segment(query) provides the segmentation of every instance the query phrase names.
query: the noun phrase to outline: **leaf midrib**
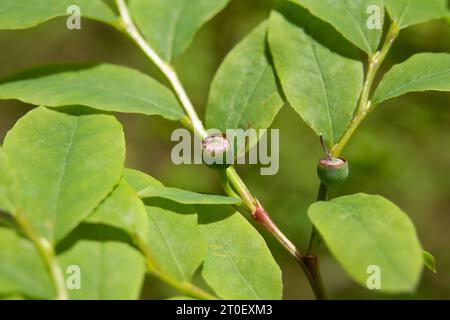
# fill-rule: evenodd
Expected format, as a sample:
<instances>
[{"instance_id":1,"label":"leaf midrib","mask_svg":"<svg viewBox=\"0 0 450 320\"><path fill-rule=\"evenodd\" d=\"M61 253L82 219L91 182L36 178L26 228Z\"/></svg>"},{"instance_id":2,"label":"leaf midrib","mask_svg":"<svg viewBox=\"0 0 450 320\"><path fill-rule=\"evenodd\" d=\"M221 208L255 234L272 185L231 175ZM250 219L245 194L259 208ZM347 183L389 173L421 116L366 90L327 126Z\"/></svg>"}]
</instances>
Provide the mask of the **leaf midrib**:
<instances>
[{"instance_id":1,"label":"leaf midrib","mask_svg":"<svg viewBox=\"0 0 450 320\"><path fill-rule=\"evenodd\" d=\"M55 237L54 232L55 225L58 218L59 209L60 205L61 198L62 186L64 183L66 176L68 163L74 142L77 131L79 127L79 117L74 117L74 124L71 131L70 135L70 139L67 145L64 156L63 155L63 160L59 169L60 170L60 174L57 180L56 191L56 199L54 207L54 211L51 214L51 221L50 221L52 228L51 233L53 238Z\"/></svg>"}]
</instances>

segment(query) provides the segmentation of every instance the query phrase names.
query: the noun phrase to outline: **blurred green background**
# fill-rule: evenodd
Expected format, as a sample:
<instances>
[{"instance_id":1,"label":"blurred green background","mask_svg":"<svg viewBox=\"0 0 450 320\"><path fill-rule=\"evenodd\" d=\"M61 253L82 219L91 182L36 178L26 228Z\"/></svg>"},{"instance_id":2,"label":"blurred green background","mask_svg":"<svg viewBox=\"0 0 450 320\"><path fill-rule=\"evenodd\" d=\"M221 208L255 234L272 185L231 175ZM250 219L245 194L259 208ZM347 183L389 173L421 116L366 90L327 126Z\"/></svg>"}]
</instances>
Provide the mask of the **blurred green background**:
<instances>
[{"instance_id":1,"label":"blurred green background","mask_svg":"<svg viewBox=\"0 0 450 320\"><path fill-rule=\"evenodd\" d=\"M450 299L450 93L419 93L406 96L381 105L366 121L354 137L345 152L351 168L350 178L335 196L360 192L381 194L396 203L412 217L424 247L436 257L438 274L425 270L418 291L411 295L392 296L382 295L360 287L351 281L342 269L324 249L322 253L322 271L331 299ZM306 246L311 228L306 215L307 207L315 200L318 184L315 173L317 160L322 154L318 139L290 107L284 106L272 126L280 129L280 172L274 176L260 176L258 166L239 166L238 171L288 237L302 248ZM68 31L65 26L65 19L60 18L30 30L0 32L0 77L28 67L54 62L102 61L130 66L162 79L145 57L128 39L111 28L98 23L84 20L81 30ZM174 62L181 79L199 112L203 117L210 83L224 56L250 30L267 17L271 9L276 6L276 0L232 0L230 5L199 32L189 50ZM174 143L170 142L171 132L180 125L166 121L161 118L135 115L118 115L125 128L127 144L127 166L148 172L167 185L202 192L221 193L216 173L207 168L197 165L176 166L171 163L170 153ZM434 21L404 30L394 47L385 67L402 61L418 51L450 52L450 25L443 21ZM313 296L304 276L294 261L269 237L265 237L283 271L284 283L284 295L286 299L309 299ZM31 106L14 101L0 101L0 141L18 118L30 110ZM154 279L148 278L141 298L164 298L173 295L173 291Z\"/></svg>"}]
</instances>

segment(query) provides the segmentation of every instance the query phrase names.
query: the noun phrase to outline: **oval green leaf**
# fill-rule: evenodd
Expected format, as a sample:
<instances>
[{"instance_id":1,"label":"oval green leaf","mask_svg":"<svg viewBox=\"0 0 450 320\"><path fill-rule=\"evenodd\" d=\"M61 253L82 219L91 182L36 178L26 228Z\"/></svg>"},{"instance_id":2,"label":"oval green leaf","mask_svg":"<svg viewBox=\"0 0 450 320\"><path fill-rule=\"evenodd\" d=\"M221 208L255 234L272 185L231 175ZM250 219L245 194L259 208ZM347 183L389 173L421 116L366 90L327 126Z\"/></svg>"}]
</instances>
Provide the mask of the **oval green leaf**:
<instances>
[{"instance_id":1,"label":"oval green leaf","mask_svg":"<svg viewBox=\"0 0 450 320\"><path fill-rule=\"evenodd\" d=\"M392 19L395 19L400 28L405 28L411 25L422 23L430 20L444 17L448 15L448 9L447 0L428 0L424 1L410 0L383 0L387 10Z\"/></svg>"},{"instance_id":2,"label":"oval green leaf","mask_svg":"<svg viewBox=\"0 0 450 320\"><path fill-rule=\"evenodd\" d=\"M168 200L162 199L156 200L154 199L145 201L147 211L149 218L149 228L147 240L147 244L151 255L159 268L179 281L190 281L193 275L202 262L206 254L206 246L199 229L196 211L190 206L179 204Z\"/></svg>"},{"instance_id":3,"label":"oval green leaf","mask_svg":"<svg viewBox=\"0 0 450 320\"><path fill-rule=\"evenodd\" d=\"M136 170L126 169L124 176L127 182L137 191L142 192L152 187L159 188L160 192L156 192L154 198L153 196L144 200L149 220L147 238L144 239L149 253L157 268L179 281L190 281L193 275L202 262L206 254L206 246L199 229L197 218L197 214L192 206L174 202L170 198L182 200L191 196L189 192L187 194L181 190L169 188L165 188L159 181L147 174ZM164 193L168 194L168 198L161 197Z\"/></svg>"},{"instance_id":4,"label":"oval green leaf","mask_svg":"<svg viewBox=\"0 0 450 320\"><path fill-rule=\"evenodd\" d=\"M20 236L13 230L7 228L0 225L0 294L22 294L29 298L46 299L53 299L54 293L51 280L45 265L42 260L35 247L29 240Z\"/></svg>"},{"instance_id":5,"label":"oval green leaf","mask_svg":"<svg viewBox=\"0 0 450 320\"><path fill-rule=\"evenodd\" d=\"M105 111L128 113L138 113L148 115L159 115L170 120L179 120L184 117L184 113L172 92L152 78L136 70L122 66L107 64L98 64L96 65L60 65L46 66L29 70L2 81L0 85L0 99L17 99L26 103L51 107L58 107L70 105L82 105Z\"/></svg>"},{"instance_id":6,"label":"oval green leaf","mask_svg":"<svg viewBox=\"0 0 450 320\"><path fill-rule=\"evenodd\" d=\"M4 148L8 166L16 178L13 192L15 205L38 233L52 242L60 240L90 214L97 205L110 193L121 177L125 155L125 143L121 124L113 116L98 114L74 115L40 107L31 111L18 121L5 137Z\"/></svg>"},{"instance_id":7,"label":"oval green leaf","mask_svg":"<svg viewBox=\"0 0 450 320\"><path fill-rule=\"evenodd\" d=\"M436 266L436 262L434 256L430 253L424 250L423 253L423 258L424 264L428 269L434 273L437 273Z\"/></svg>"},{"instance_id":8,"label":"oval green leaf","mask_svg":"<svg viewBox=\"0 0 450 320\"><path fill-rule=\"evenodd\" d=\"M139 298L146 270L144 257L127 242L127 238L117 229L102 225L92 224L82 224L61 243L58 249L58 260L65 275L68 293L71 299L92 300L134 300Z\"/></svg>"},{"instance_id":9,"label":"oval green leaf","mask_svg":"<svg viewBox=\"0 0 450 320\"><path fill-rule=\"evenodd\" d=\"M198 29L226 6L229 0L130 0L130 11L138 26L151 46L160 56L163 60L170 61L175 57L181 54L189 45Z\"/></svg>"},{"instance_id":10,"label":"oval green leaf","mask_svg":"<svg viewBox=\"0 0 450 320\"><path fill-rule=\"evenodd\" d=\"M286 97L292 107L318 135L322 135L329 144L335 144L343 134L353 117L353 113L362 87L363 77L363 67L361 62L346 57L337 52L332 51L307 33L297 23L306 23L313 18L302 13L301 8L292 8L289 19L278 12L273 12L270 17L269 30L269 42L275 65L276 70ZM322 29L328 32L333 31ZM296 23L291 21L295 19Z\"/></svg>"},{"instance_id":11,"label":"oval green leaf","mask_svg":"<svg viewBox=\"0 0 450 320\"><path fill-rule=\"evenodd\" d=\"M232 197L209 194L198 193L175 188L160 186L149 186L138 192L139 198L153 198L158 197L168 199L179 203L186 204L229 204L229 205L241 203L241 199Z\"/></svg>"},{"instance_id":12,"label":"oval green leaf","mask_svg":"<svg viewBox=\"0 0 450 320\"><path fill-rule=\"evenodd\" d=\"M374 54L377 50L381 39L384 17L384 7L383 0L341 0L337 1L319 0L291 0L292 2L297 3L306 8L314 15L331 25L347 39L368 54ZM379 19L378 26L373 25L370 19ZM379 16L370 17L375 14Z\"/></svg>"},{"instance_id":13,"label":"oval green leaf","mask_svg":"<svg viewBox=\"0 0 450 320\"><path fill-rule=\"evenodd\" d=\"M208 244L208 250L202 270L202 275L210 287L223 299L282 299L282 285L281 272L263 238L241 214L234 212L223 206L196 206L200 218L200 228L204 237Z\"/></svg>"},{"instance_id":14,"label":"oval green leaf","mask_svg":"<svg viewBox=\"0 0 450 320\"><path fill-rule=\"evenodd\" d=\"M408 216L389 200L377 195L356 194L341 197L325 202L318 202L311 205L308 211L309 218L320 233L330 251L351 277L362 286L366 287L374 269L378 270L380 278L380 290L387 293L410 292L415 289L421 274L423 264L421 247L414 227Z\"/></svg>"},{"instance_id":15,"label":"oval green leaf","mask_svg":"<svg viewBox=\"0 0 450 320\"><path fill-rule=\"evenodd\" d=\"M410 92L435 91L450 91L450 54L446 53L421 53L413 56L404 62L394 66L387 72L376 90L372 102L373 106L389 99L397 97Z\"/></svg>"},{"instance_id":16,"label":"oval green leaf","mask_svg":"<svg viewBox=\"0 0 450 320\"><path fill-rule=\"evenodd\" d=\"M137 236L143 239L147 239L148 227L148 217L144 205L135 192L123 178L118 186L114 190L85 221L91 223L97 223L111 226L125 230L128 233L133 237Z\"/></svg>"},{"instance_id":17,"label":"oval green leaf","mask_svg":"<svg viewBox=\"0 0 450 320\"><path fill-rule=\"evenodd\" d=\"M263 23L253 31L232 50L225 59L216 74L211 87L206 116L206 123L209 128L219 129L223 132L228 129L246 129L251 128L264 129L270 126L284 102L279 92L275 73L268 56L266 41L267 23Z\"/></svg>"},{"instance_id":18,"label":"oval green leaf","mask_svg":"<svg viewBox=\"0 0 450 320\"><path fill-rule=\"evenodd\" d=\"M101 0L14 0L2 0L0 3L0 30L5 30L24 29L33 27L57 17L71 15L68 12L69 7L75 5L79 7L81 16L114 25L116 24L117 19L113 11ZM61 28L65 27L65 22L63 22Z\"/></svg>"}]
</instances>

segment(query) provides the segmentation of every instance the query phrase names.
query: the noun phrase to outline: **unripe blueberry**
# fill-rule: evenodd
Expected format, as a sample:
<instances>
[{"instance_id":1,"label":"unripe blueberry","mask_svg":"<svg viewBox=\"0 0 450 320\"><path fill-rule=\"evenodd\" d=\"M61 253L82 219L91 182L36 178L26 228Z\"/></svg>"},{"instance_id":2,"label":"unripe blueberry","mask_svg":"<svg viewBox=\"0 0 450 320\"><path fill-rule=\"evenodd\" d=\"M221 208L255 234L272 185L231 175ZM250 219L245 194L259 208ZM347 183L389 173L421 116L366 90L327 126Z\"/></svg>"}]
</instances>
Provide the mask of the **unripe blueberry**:
<instances>
[{"instance_id":1,"label":"unripe blueberry","mask_svg":"<svg viewBox=\"0 0 450 320\"><path fill-rule=\"evenodd\" d=\"M340 158L332 158L327 156L320 159L318 165L317 169L317 173L322 183L329 187L337 186L343 183L347 178L349 174L349 169L347 160Z\"/></svg>"},{"instance_id":2,"label":"unripe blueberry","mask_svg":"<svg viewBox=\"0 0 450 320\"><path fill-rule=\"evenodd\" d=\"M211 168L216 169L225 169L233 164L233 154L230 142L226 138L224 135L218 134L214 134L205 138L202 142L203 160L205 164Z\"/></svg>"}]
</instances>

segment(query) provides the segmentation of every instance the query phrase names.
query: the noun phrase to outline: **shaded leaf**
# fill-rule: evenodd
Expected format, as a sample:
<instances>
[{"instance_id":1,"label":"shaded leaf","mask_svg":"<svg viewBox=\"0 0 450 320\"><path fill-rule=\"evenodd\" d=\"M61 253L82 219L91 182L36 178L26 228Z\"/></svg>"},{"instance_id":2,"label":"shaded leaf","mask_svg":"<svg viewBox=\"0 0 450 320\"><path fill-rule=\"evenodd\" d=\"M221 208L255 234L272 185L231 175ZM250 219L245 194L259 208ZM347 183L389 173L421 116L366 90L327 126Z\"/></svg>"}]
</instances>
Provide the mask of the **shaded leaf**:
<instances>
[{"instance_id":1,"label":"shaded leaf","mask_svg":"<svg viewBox=\"0 0 450 320\"><path fill-rule=\"evenodd\" d=\"M226 6L229 0L130 0L130 11L137 24L152 47L164 60L169 61L173 58L181 54L189 45L198 29Z\"/></svg>"},{"instance_id":2,"label":"shaded leaf","mask_svg":"<svg viewBox=\"0 0 450 320\"><path fill-rule=\"evenodd\" d=\"M144 200L149 219L148 224L148 235L145 239L150 255L157 265L158 268L173 277L179 281L190 281L193 275L204 259L206 252L206 245L201 235L198 224L197 218L197 214L192 206L175 202L167 199L175 199L185 202L198 197L204 199L202 195L176 189L163 187L159 181L147 174L136 170L126 169L124 177L128 183L141 193L148 191L151 197ZM155 193L151 192L152 188L156 188L159 190L153 189Z\"/></svg>"},{"instance_id":3,"label":"shaded leaf","mask_svg":"<svg viewBox=\"0 0 450 320\"><path fill-rule=\"evenodd\" d=\"M202 275L210 287L223 299L281 299L282 289L281 272L264 240L248 221L241 215L221 206L196 206L200 219L200 229L208 244L208 251L202 271Z\"/></svg>"},{"instance_id":4,"label":"shaded leaf","mask_svg":"<svg viewBox=\"0 0 450 320\"><path fill-rule=\"evenodd\" d=\"M70 15L67 12L70 6L75 5L79 7L81 12L81 16L92 19L104 22L112 25L116 24L117 19L113 11L101 0L12 0L2 0L0 3L0 30L24 29L36 26L47 21L57 17ZM65 27L65 22L62 26Z\"/></svg>"},{"instance_id":5,"label":"shaded leaf","mask_svg":"<svg viewBox=\"0 0 450 320\"><path fill-rule=\"evenodd\" d=\"M450 54L444 53L421 53L413 56L404 62L394 66L387 72L376 90L371 104L376 105L386 100L397 97L410 92L417 92L433 90L436 91L450 91Z\"/></svg>"},{"instance_id":6,"label":"shaded leaf","mask_svg":"<svg viewBox=\"0 0 450 320\"><path fill-rule=\"evenodd\" d=\"M87 219L86 222L95 223L99 223L108 225L125 230L132 236L137 235L143 239L147 239L148 225L148 217L144 205L135 192L123 178L118 186L114 190Z\"/></svg>"},{"instance_id":7,"label":"shaded leaf","mask_svg":"<svg viewBox=\"0 0 450 320\"><path fill-rule=\"evenodd\" d=\"M389 293L409 292L416 288L422 269L422 250L414 227L408 216L394 204L381 196L361 194L352 195L336 198L326 202L318 202L311 205L308 211L309 217L322 236L331 252L351 277L362 286L366 286L369 279L371 266L376 266L380 270L381 291Z\"/></svg>"},{"instance_id":8,"label":"shaded leaf","mask_svg":"<svg viewBox=\"0 0 450 320\"><path fill-rule=\"evenodd\" d=\"M38 233L52 242L60 240L90 214L95 207L109 194L120 179L122 173L125 154L125 146L122 128L119 122L112 116L97 114L76 115L54 111L43 107L40 107L31 111L18 121L5 137L4 148L8 166L15 175L14 198L15 205Z\"/></svg>"},{"instance_id":9,"label":"shaded leaf","mask_svg":"<svg viewBox=\"0 0 450 320\"><path fill-rule=\"evenodd\" d=\"M14 231L0 225L0 295L11 294L22 294L28 297L44 299L50 299L54 297L54 293L51 280L46 268L34 245L27 239L19 235Z\"/></svg>"},{"instance_id":10,"label":"shaded leaf","mask_svg":"<svg viewBox=\"0 0 450 320\"><path fill-rule=\"evenodd\" d=\"M418 24L430 20L444 17L448 15L448 8L446 0L429 0L425 1L409 0L383 0L390 16L397 21L400 28L404 28L414 24Z\"/></svg>"},{"instance_id":11,"label":"shaded leaf","mask_svg":"<svg viewBox=\"0 0 450 320\"><path fill-rule=\"evenodd\" d=\"M126 181L137 193L150 186L162 186L162 183L158 181L158 180L143 172L137 170L126 168L124 172L124 178Z\"/></svg>"},{"instance_id":12,"label":"shaded leaf","mask_svg":"<svg viewBox=\"0 0 450 320\"><path fill-rule=\"evenodd\" d=\"M150 252L158 267L166 273L181 281L190 281L193 275L204 259L206 252L206 245L201 235L197 222L197 215L195 211L192 207L180 204L164 199L158 199L160 200L146 201L146 207L149 218L149 228L147 241Z\"/></svg>"},{"instance_id":13,"label":"shaded leaf","mask_svg":"<svg viewBox=\"0 0 450 320\"><path fill-rule=\"evenodd\" d=\"M184 114L173 93L167 88L148 76L136 70L126 67L108 64L98 64L96 65L68 65L46 66L35 69L28 70L3 81L0 87L0 99L17 99L26 103L51 107L58 107L70 105L82 105L105 111L129 113L139 113L149 115L160 115L169 120L178 120L183 118Z\"/></svg>"},{"instance_id":14,"label":"shaded leaf","mask_svg":"<svg viewBox=\"0 0 450 320\"><path fill-rule=\"evenodd\" d=\"M82 224L66 239L61 244L62 250L57 257L62 268L66 273L66 282L74 284L69 277L74 276L79 270L80 280L80 289L68 287L68 292L71 299L103 300L120 299L138 299L143 282L146 269L144 257L133 247L124 241L124 236L116 229L101 225ZM75 271L69 267L75 266Z\"/></svg>"},{"instance_id":15,"label":"shaded leaf","mask_svg":"<svg viewBox=\"0 0 450 320\"><path fill-rule=\"evenodd\" d=\"M227 56L217 72L211 86L206 116L206 123L209 128L220 129L223 133L227 129L249 128L264 129L269 127L284 103L279 93L275 74L268 57L266 42L267 23L263 23L242 40Z\"/></svg>"},{"instance_id":16,"label":"shaded leaf","mask_svg":"<svg viewBox=\"0 0 450 320\"><path fill-rule=\"evenodd\" d=\"M362 63L341 54L345 51L331 51L324 43L329 39L319 42L304 30L309 30L308 25L321 26L312 16L306 14L298 7L291 10L289 18L277 12L272 12L269 25L269 42L277 73L288 101L295 110L303 119L318 135L322 134L325 140L330 144L336 143L343 134L351 121L362 86L363 78L363 68ZM301 27L297 23L306 24L306 27ZM323 29L331 34L333 30Z\"/></svg>"},{"instance_id":17,"label":"shaded leaf","mask_svg":"<svg viewBox=\"0 0 450 320\"><path fill-rule=\"evenodd\" d=\"M216 195L199 193L173 188L161 186L150 186L138 192L139 197L144 198L159 197L171 200L179 203L186 204L237 204L241 202L241 199L232 197Z\"/></svg>"},{"instance_id":18,"label":"shaded leaf","mask_svg":"<svg viewBox=\"0 0 450 320\"><path fill-rule=\"evenodd\" d=\"M376 52L381 38L384 15L384 9L383 0L341 0L337 1L331 0L290 0L299 4L308 9L314 15L326 22L330 24L347 39L359 48L367 53L372 54ZM368 28L368 21L373 12L370 10L372 6L377 6L381 15L380 28Z\"/></svg>"}]
</instances>

